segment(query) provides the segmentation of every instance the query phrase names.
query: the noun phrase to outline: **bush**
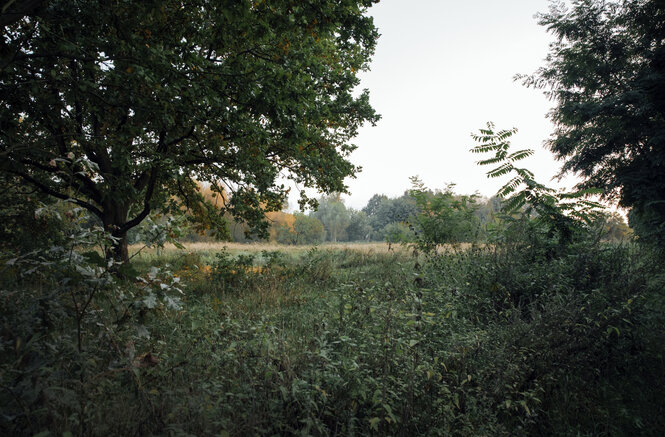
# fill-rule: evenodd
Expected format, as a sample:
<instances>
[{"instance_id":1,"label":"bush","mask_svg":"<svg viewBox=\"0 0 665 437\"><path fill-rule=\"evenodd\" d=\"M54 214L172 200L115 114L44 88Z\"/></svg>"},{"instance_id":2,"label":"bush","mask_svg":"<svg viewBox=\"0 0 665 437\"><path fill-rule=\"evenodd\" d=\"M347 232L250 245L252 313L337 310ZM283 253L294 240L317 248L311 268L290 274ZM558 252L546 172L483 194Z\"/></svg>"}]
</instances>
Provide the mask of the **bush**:
<instances>
[{"instance_id":1,"label":"bush","mask_svg":"<svg viewBox=\"0 0 665 437\"><path fill-rule=\"evenodd\" d=\"M166 255L134 265L137 274L120 279L109 276L106 261L86 244L105 240L103 233L75 234L66 246L2 259L0 371L0 430L7 435L37 434L124 435L312 434L319 435L658 435L664 426L665 409L660 391L665 381L663 261L636 245L575 244L562 246L538 225L522 220L523 231L494 244L438 253L366 253L357 251L312 249L296 257L277 252L231 254L227 249L215 256L209 274L204 264L210 255L188 254ZM189 267L190 275L174 276Z\"/></svg>"}]
</instances>

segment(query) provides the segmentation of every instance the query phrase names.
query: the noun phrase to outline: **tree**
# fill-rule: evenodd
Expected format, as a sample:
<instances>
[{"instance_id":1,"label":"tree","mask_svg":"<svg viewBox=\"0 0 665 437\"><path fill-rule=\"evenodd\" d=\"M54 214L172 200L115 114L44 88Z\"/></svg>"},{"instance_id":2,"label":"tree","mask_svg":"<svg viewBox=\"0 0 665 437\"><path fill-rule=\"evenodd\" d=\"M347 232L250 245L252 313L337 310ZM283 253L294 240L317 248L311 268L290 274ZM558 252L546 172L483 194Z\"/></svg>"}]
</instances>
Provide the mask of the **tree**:
<instances>
[{"instance_id":1,"label":"tree","mask_svg":"<svg viewBox=\"0 0 665 437\"><path fill-rule=\"evenodd\" d=\"M377 205L374 213L370 218L370 223L374 231L373 236L383 240L386 226L392 223L408 222L414 215L418 213L418 207L414 199L408 192L403 196L391 199L386 198Z\"/></svg>"},{"instance_id":2,"label":"tree","mask_svg":"<svg viewBox=\"0 0 665 437\"><path fill-rule=\"evenodd\" d=\"M322 223L317 218L303 214L303 213L296 212L294 225L293 227L295 235L295 244L320 244L325 238L325 230Z\"/></svg>"},{"instance_id":3,"label":"tree","mask_svg":"<svg viewBox=\"0 0 665 437\"><path fill-rule=\"evenodd\" d=\"M388 244L388 249L391 250L392 248L392 244L405 243L411 243L414 239L414 234L408 225L402 222L391 222L385 226L382 232L385 240Z\"/></svg>"},{"instance_id":4,"label":"tree","mask_svg":"<svg viewBox=\"0 0 665 437\"><path fill-rule=\"evenodd\" d=\"M47 4L49 0L24 0L20 1L12 0L2 0L0 3L0 26L4 27L5 26L16 22L27 16L35 15L41 12Z\"/></svg>"},{"instance_id":5,"label":"tree","mask_svg":"<svg viewBox=\"0 0 665 437\"><path fill-rule=\"evenodd\" d=\"M486 225L495 221L497 217L497 213L501 212L501 199L497 196L493 196L490 198L477 199L477 208L474 213L474 214L478 219L480 223L481 227Z\"/></svg>"},{"instance_id":6,"label":"tree","mask_svg":"<svg viewBox=\"0 0 665 437\"><path fill-rule=\"evenodd\" d=\"M194 0L185 4L177 0L97 2L51 0L38 14L7 22L3 29L0 102L0 170L56 198L68 200L95 214L117 241L108 256L127 261L127 232L156 210L190 208L220 231L226 226L225 212L249 224L260 236L268 232L263 212L279 210L289 190L277 182L280 175L289 177L302 187L313 187L327 193L347 190L342 180L358 170L347 158L354 147L350 142L365 121L373 123L379 118L369 104L367 91L354 94L359 72L367 69L378 35L371 18L364 15L372 0L304 1L219 1ZM231 194L220 210L204 200L195 180L210 184L214 192ZM314 203L302 193L301 206Z\"/></svg>"},{"instance_id":7,"label":"tree","mask_svg":"<svg viewBox=\"0 0 665 437\"><path fill-rule=\"evenodd\" d=\"M21 180L0 174L0 231L0 252L4 250L17 252L21 249L27 252L46 246L47 247L62 243L62 236L59 228L71 211L63 210L59 215L43 214L37 212L43 207L45 202L51 204L50 199L38 192L23 185Z\"/></svg>"},{"instance_id":8,"label":"tree","mask_svg":"<svg viewBox=\"0 0 665 437\"><path fill-rule=\"evenodd\" d=\"M605 240L618 242L627 241L632 238L632 232L633 232L627 224L624 218L618 212L614 212L610 213L606 213L601 219L602 227L602 236Z\"/></svg>"},{"instance_id":9,"label":"tree","mask_svg":"<svg viewBox=\"0 0 665 437\"><path fill-rule=\"evenodd\" d=\"M329 196L323 197L319 200L317 210L312 213L312 216L320 220L324 227L326 232L326 241L335 242L346 239L346 230L349 224L349 214L338 193Z\"/></svg>"},{"instance_id":10,"label":"tree","mask_svg":"<svg viewBox=\"0 0 665 437\"><path fill-rule=\"evenodd\" d=\"M293 228L295 220L294 215L283 211L279 211L275 212L271 212L267 213L267 218L271 224L269 231L271 241L276 241L280 243L291 244L291 237L293 233Z\"/></svg>"},{"instance_id":11,"label":"tree","mask_svg":"<svg viewBox=\"0 0 665 437\"><path fill-rule=\"evenodd\" d=\"M348 241L358 241L367 240L371 234L372 230L368 217L364 211L358 211L351 209L348 210L349 216L349 223L346 232Z\"/></svg>"},{"instance_id":12,"label":"tree","mask_svg":"<svg viewBox=\"0 0 665 437\"><path fill-rule=\"evenodd\" d=\"M379 194L374 194L369 200L366 206L361 210L369 217L375 215L380 204L388 199L387 195Z\"/></svg>"},{"instance_id":13,"label":"tree","mask_svg":"<svg viewBox=\"0 0 665 437\"><path fill-rule=\"evenodd\" d=\"M418 177L411 177L412 186L411 194L419 208L419 212L414 216L412 225L415 231L417 244L423 249L429 252L436 251L437 246L442 244L466 242L475 240L480 222L474 213L477 207L475 196L456 195L453 191L454 184L448 185L443 191L439 190L433 192L425 187Z\"/></svg>"},{"instance_id":14,"label":"tree","mask_svg":"<svg viewBox=\"0 0 665 437\"><path fill-rule=\"evenodd\" d=\"M571 192L557 191L536 181L534 173L526 168L515 166L521 161L533 154L533 149L511 150L510 138L517 132L517 128L496 131L493 122L488 122L486 128L471 136L477 144L470 152L477 154L493 153L494 156L478 161L478 165L492 165L496 166L486 173L488 178L507 176L511 178L499 189L497 196L502 200L501 211L510 222L514 221L513 214L527 220L534 216L534 221L547 232L547 238L556 240L558 249L565 250L579 237L588 234L588 225L596 219L603 208L599 203L588 199L589 196L599 194L597 189L584 189Z\"/></svg>"},{"instance_id":15,"label":"tree","mask_svg":"<svg viewBox=\"0 0 665 437\"><path fill-rule=\"evenodd\" d=\"M558 38L552 45L545 65L532 76L522 77L526 85L547 88L546 94L557 102L550 115L557 128L548 145L557 157L565 161L561 173L574 172L584 177L579 188L601 188L606 199L617 200L621 206L632 208L631 218L643 224L639 228L644 235L665 243L665 108L665 8L662 0L628 0L624 1L588 0L574 0L568 10L562 3L553 3L548 13L540 15L540 23Z\"/></svg>"}]
</instances>

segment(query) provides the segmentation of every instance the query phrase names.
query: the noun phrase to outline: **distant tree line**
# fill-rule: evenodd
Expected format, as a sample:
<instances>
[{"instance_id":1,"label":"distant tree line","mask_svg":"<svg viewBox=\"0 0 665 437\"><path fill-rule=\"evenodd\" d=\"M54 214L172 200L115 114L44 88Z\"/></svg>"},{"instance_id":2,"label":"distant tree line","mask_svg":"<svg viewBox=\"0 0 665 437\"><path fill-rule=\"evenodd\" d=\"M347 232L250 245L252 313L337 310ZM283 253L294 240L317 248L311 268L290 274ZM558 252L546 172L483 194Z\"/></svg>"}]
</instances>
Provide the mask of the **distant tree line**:
<instances>
[{"instance_id":1,"label":"distant tree line","mask_svg":"<svg viewBox=\"0 0 665 437\"><path fill-rule=\"evenodd\" d=\"M419 243L430 247L438 244L472 242L487 242L506 219L502 214L503 201L497 196L487 198L476 195L463 195L455 193L453 183L442 189L429 189L417 178L412 178L412 187L399 196L391 197L378 193L372 196L364 207L358 210L346 206L339 194L326 195L318 198L318 209L306 213L281 211L267 213L267 219L270 224L268 241L292 245L331 242L356 242ZM633 234L622 215L617 213L606 213L597 225L603 239L615 241L627 240ZM180 237L184 242L213 241L219 236L196 221L188 219L189 211L182 214ZM246 223L237 221L229 214L224 214L231 234L225 238L235 242L250 242L262 240ZM146 230L156 222L167 217L154 217L130 234L132 243L145 240ZM221 206L228 198L213 192L203 184L199 189L202 196L212 204Z\"/></svg>"}]
</instances>

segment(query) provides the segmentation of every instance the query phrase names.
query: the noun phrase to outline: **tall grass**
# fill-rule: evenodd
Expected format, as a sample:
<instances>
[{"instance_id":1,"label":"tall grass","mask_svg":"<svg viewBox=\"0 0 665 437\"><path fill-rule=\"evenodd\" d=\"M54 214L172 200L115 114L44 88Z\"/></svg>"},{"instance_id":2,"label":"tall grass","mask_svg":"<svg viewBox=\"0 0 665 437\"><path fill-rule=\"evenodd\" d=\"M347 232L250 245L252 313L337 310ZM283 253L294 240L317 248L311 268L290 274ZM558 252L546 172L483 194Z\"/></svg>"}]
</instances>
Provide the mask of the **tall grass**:
<instances>
[{"instance_id":1,"label":"tall grass","mask_svg":"<svg viewBox=\"0 0 665 437\"><path fill-rule=\"evenodd\" d=\"M67 322L72 307L62 298L49 296L44 282L39 299L22 298L17 287L36 289L38 283L16 283L15 291L4 291L3 330L1 428L5 435L38 433L100 435L660 435L665 425L665 408L659 388L665 383L663 318L662 265L649 254L632 246L587 248L558 258L536 258L528 251L509 251L490 246L440 252L427 258L408 250L390 251L321 247L277 252L266 246L249 251L245 247L145 254L135 258L136 275L144 279L157 270L162 282L153 283L157 294L169 271L184 292L181 309L132 303L118 314L112 295L97 298L85 325L86 343L82 354L71 348L72 325ZM133 293L142 303L151 300L139 281L126 280L109 293ZM43 306L62 311L57 325L46 326L41 320Z\"/></svg>"}]
</instances>

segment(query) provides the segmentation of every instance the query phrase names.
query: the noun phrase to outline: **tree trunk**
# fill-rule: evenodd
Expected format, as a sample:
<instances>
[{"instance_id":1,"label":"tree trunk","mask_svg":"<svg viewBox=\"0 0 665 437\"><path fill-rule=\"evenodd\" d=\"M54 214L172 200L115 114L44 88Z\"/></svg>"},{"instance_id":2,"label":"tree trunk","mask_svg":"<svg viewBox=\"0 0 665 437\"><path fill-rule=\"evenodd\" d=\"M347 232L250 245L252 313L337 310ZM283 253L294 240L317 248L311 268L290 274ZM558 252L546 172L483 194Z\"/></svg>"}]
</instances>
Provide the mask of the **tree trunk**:
<instances>
[{"instance_id":1,"label":"tree trunk","mask_svg":"<svg viewBox=\"0 0 665 437\"><path fill-rule=\"evenodd\" d=\"M119 239L116 244L111 249L111 255L114 261L119 262L124 264L129 261L128 248L128 243L127 232L125 232L121 235L112 235Z\"/></svg>"},{"instance_id":2,"label":"tree trunk","mask_svg":"<svg viewBox=\"0 0 665 437\"><path fill-rule=\"evenodd\" d=\"M111 234L117 241L107 251L106 256L107 260L113 260L120 263L125 263L129 261L128 249L127 230L121 231L122 226L127 222L128 207L111 203L105 206L103 223L105 230Z\"/></svg>"}]
</instances>

